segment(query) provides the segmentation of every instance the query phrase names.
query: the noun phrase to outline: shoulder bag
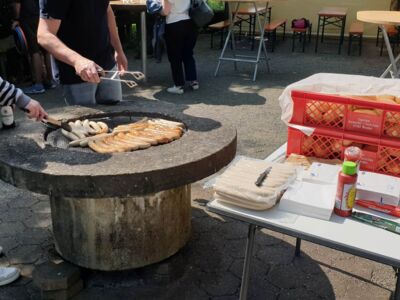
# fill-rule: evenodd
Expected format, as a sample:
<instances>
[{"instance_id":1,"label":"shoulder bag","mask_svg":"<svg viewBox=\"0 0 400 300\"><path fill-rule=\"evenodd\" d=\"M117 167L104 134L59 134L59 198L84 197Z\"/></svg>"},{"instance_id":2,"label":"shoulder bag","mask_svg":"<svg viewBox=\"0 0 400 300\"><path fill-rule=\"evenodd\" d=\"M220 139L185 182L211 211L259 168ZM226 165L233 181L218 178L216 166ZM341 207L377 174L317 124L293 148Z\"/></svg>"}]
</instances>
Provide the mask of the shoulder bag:
<instances>
[{"instance_id":1,"label":"shoulder bag","mask_svg":"<svg viewBox=\"0 0 400 300\"><path fill-rule=\"evenodd\" d=\"M189 16L198 27L202 27L208 24L212 19L214 15L214 13L207 3L206 0L191 0L189 12Z\"/></svg>"}]
</instances>

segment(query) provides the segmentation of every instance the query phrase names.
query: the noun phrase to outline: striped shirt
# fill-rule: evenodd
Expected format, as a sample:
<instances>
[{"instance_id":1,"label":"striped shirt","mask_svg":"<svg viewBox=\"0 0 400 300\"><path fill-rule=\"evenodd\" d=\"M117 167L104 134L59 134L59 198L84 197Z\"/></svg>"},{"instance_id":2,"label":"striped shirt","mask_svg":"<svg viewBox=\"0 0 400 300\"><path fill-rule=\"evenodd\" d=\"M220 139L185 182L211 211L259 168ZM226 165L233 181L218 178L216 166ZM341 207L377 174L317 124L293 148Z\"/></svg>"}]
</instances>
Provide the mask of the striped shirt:
<instances>
[{"instance_id":1,"label":"striped shirt","mask_svg":"<svg viewBox=\"0 0 400 300\"><path fill-rule=\"evenodd\" d=\"M28 104L30 101L30 97L24 94L21 90L17 88L12 84L5 80L0 77L0 106L10 106L14 104L15 104L20 108L25 108Z\"/></svg>"}]
</instances>

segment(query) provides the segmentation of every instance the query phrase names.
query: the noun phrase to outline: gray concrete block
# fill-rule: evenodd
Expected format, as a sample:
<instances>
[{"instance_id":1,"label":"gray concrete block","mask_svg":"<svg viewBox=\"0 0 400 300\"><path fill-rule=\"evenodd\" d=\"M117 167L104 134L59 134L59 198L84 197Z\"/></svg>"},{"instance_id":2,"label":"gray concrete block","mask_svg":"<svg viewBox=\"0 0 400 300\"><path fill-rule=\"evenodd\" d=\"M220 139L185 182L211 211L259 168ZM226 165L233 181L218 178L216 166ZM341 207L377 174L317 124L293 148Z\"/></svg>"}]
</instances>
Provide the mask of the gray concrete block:
<instances>
[{"instance_id":1,"label":"gray concrete block","mask_svg":"<svg viewBox=\"0 0 400 300\"><path fill-rule=\"evenodd\" d=\"M38 265L33 272L33 280L37 287L43 291L67 290L73 285L80 279L80 269L74 265L64 262L57 264L50 262L45 262L45 263Z\"/></svg>"},{"instance_id":2,"label":"gray concrete block","mask_svg":"<svg viewBox=\"0 0 400 300\"><path fill-rule=\"evenodd\" d=\"M47 291L42 291L41 295L43 300L66 300L70 299L78 294L83 288L83 282L84 281L80 280L76 282L68 289L61 290Z\"/></svg>"}]
</instances>

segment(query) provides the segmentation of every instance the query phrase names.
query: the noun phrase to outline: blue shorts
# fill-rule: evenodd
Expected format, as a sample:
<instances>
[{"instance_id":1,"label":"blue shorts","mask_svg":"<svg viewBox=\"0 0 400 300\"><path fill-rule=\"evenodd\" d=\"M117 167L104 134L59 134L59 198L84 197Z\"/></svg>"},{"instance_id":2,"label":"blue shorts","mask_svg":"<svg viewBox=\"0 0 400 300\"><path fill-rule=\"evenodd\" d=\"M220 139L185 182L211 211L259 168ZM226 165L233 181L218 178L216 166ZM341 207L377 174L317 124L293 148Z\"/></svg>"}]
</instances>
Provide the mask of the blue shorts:
<instances>
[{"instance_id":1,"label":"blue shorts","mask_svg":"<svg viewBox=\"0 0 400 300\"><path fill-rule=\"evenodd\" d=\"M64 98L67 105L71 105L92 106L98 104L106 104L104 105L116 104L122 100L122 90L120 82L107 80L103 80L98 84L85 82L76 84L63 85ZM108 78L112 75L107 74ZM112 69L116 71L116 68Z\"/></svg>"}]
</instances>

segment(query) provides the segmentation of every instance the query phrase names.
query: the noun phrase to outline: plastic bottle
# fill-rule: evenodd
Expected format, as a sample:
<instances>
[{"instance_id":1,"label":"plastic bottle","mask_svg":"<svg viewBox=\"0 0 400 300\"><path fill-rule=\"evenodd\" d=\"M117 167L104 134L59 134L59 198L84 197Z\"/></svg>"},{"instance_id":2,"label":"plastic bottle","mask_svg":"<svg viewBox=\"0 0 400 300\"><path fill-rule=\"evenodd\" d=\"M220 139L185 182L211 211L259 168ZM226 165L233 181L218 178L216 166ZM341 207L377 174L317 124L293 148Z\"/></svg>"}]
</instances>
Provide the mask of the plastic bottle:
<instances>
[{"instance_id":1,"label":"plastic bottle","mask_svg":"<svg viewBox=\"0 0 400 300\"><path fill-rule=\"evenodd\" d=\"M359 170L360 166L361 156L362 152L360 148L352 146L345 149L344 154L344 161L348 161L355 162L357 166L357 171Z\"/></svg>"},{"instance_id":2,"label":"plastic bottle","mask_svg":"<svg viewBox=\"0 0 400 300\"><path fill-rule=\"evenodd\" d=\"M8 129L13 128L16 126L14 118L14 114L13 109L11 106L4 106L0 108L0 112L2 125L2 129Z\"/></svg>"},{"instance_id":3,"label":"plastic bottle","mask_svg":"<svg viewBox=\"0 0 400 300\"><path fill-rule=\"evenodd\" d=\"M337 191L336 194L334 212L338 215L344 217L351 216L352 211L355 201L356 193L357 171L357 166L355 162L345 161L342 166L342 170L339 174L338 179Z\"/></svg>"}]
</instances>

